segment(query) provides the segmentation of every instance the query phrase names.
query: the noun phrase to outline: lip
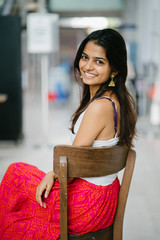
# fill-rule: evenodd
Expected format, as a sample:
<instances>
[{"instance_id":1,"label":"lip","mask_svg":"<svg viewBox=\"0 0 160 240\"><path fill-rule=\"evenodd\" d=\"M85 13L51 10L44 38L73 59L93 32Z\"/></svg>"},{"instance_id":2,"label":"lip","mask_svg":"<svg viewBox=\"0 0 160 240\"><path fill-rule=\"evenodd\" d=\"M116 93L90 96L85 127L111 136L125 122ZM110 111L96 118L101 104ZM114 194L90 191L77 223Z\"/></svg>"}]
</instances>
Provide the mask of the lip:
<instances>
[{"instance_id":1,"label":"lip","mask_svg":"<svg viewBox=\"0 0 160 240\"><path fill-rule=\"evenodd\" d=\"M98 76L92 73L89 73L84 71L84 75L87 77L92 78Z\"/></svg>"}]
</instances>

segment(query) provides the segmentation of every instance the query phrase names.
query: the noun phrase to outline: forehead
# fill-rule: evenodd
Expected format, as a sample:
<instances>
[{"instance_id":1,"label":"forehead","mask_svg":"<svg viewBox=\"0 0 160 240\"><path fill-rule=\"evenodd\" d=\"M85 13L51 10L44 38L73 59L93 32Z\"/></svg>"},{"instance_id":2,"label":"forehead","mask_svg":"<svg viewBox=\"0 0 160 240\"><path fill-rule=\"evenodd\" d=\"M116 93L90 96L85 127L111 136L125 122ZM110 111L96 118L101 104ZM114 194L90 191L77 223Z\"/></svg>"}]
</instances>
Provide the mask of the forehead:
<instances>
[{"instance_id":1,"label":"forehead","mask_svg":"<svg viewBox=\"0 0 160 240\"><path fill-rule=\"evenodd\" d=\"M99 56L104 57L106 58L106 54L105 49L101 46L97 44L93 41L89 41L85 46L83 52L87 54L88 55L92 55L96 57L101 57Z\"/></svg>"}]
</instances>

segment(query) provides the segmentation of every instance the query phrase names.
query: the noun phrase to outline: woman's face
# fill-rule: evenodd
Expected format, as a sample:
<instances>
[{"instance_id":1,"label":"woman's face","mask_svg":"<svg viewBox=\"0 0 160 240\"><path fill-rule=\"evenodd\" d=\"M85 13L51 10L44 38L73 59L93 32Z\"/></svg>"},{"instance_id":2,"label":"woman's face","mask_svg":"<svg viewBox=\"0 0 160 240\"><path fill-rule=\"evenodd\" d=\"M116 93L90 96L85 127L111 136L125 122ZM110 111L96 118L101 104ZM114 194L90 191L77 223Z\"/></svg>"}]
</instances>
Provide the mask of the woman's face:
<instances>
[{"instance_id":1,"label":"woman's face","mask_svg":"<svg viewBox=\"0 0 160 240\"><path fill-rule=\"evenodd\" d=\"M110 65L106 57L105 51L104 48L94 43L94 41L89 41L86 45L81 56L81 58L79 62L79 67L82 78L84 83L90 86L94 87L95 86L98 90L100 86L100 85L105 82L108 81L109 77L111 77L111 73L112 73Z\"/></svg>"}]
</instances>

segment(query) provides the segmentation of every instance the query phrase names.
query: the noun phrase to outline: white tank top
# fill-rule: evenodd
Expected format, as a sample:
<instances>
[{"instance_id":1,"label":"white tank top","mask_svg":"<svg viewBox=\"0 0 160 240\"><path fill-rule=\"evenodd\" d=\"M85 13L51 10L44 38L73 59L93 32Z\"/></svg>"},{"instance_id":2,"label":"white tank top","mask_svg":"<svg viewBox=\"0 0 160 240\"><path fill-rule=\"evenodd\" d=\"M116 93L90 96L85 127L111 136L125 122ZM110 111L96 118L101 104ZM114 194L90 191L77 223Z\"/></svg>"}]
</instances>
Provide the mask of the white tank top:
<instances>
[{"instance_id":1,"label":"white tank top","mask_svg":"<svg viewBox=\"0 0 160 240\"><path fill-rule=\"evenodd\" d=\"M116 178L117 177L117 173L115 174L99 177L86 178L82 178L87 181L96 185L107 186L113 183L113 182ZM94 140L92 147L109 147L113 146L117 144L119 140L117 137L117 132L115 132L115 134L114 138L110 139L106 141ZM74 130L75 134L73 134L71 135L72 139L72 143L73 142L76 135L76 133L77 133L86 110L79 116L79 117L75 125ZM111 101L114 107L115 112L116 110L116 115L117 113L116 106L113 100L112 99L107 97L102 97L107 99ZM115 122L115 119L114 120Z\"/></svg>"}]
</instances>

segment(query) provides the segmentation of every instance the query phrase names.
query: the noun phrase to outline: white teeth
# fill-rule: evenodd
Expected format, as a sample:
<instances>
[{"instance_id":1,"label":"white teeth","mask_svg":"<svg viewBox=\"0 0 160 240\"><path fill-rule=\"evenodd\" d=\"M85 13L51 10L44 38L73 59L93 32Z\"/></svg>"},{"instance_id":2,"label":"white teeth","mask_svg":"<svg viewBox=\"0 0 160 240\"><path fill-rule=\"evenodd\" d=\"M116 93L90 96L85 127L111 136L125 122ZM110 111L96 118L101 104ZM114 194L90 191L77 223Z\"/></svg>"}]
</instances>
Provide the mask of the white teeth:
<instances>
[{"instance_id":1,"label":"white teeth","mask_svg":"<svg viewBox=\"0 0 160 240\"><path fill-rule=\"evenodd\" d=\"M86 72L85 72L85 75L90 77L94 77L97 76Z\"/></svg>"}]
</instances>

